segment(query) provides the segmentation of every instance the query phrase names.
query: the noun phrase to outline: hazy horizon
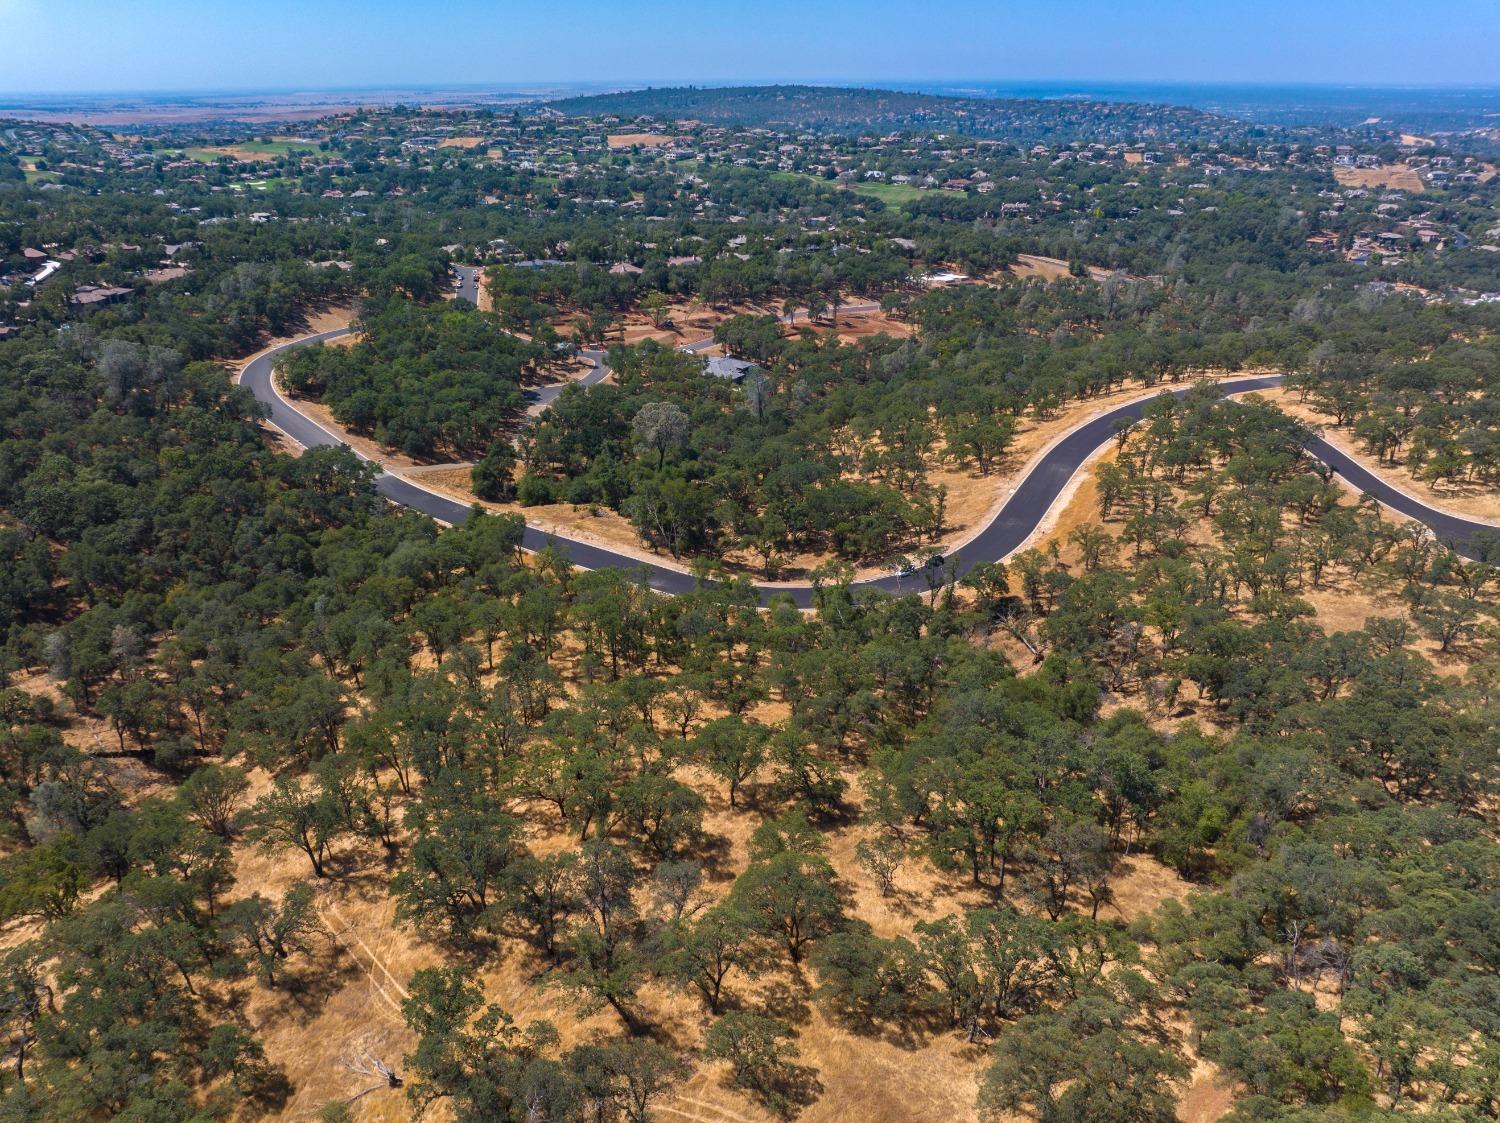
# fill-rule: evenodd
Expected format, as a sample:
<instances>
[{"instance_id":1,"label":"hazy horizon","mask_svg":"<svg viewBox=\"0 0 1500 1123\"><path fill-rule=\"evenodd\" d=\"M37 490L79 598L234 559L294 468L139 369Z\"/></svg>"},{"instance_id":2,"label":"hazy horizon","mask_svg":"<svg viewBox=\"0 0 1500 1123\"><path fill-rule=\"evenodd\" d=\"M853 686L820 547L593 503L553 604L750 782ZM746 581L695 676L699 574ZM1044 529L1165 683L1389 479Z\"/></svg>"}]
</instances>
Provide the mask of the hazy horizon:
<instances>
[{"instance_id":1,"label":"hazy horizon","mask_svg":"<svg viewBox=\"0 0 1500 1123\"><path fill-rule=\"evenodd\" d=\"M1333 0L1314 6L1291 0L1263 0L1224 8L1183 0L1141 0L1128 6L1102 0L931 1L919 10L890 0L831 0L812 9L791 0L768 0L758 7L662 0L627 8L601 0L560 0L548 5L457 0L436 11L391 0L271 0L255 5L149 0L123 7L90 0L62 6L33 0L0 0L0 38L11 44L3 85L14 96L279 92L601 82L608 85L724 84L743 81L875 82L874 74L901 74L903 84L971 81L974 74L997 75L1009 82L1201 83L1484 89L1500 82L1493 44L1500 39L1500 7L1486 0L1441 0L1419 7L1403 0Z\"/></svg>"},{"instance_id":2,"label":"hazy horizon","mask_svg":"<svg viewBox=\"0 0 1500 1123\"><path fill-rule=\"evenodd\" d=\"M1200 89L1288 91L1298 90L1366 92L1500 93L1500 80L1488 82L1418 83L1331 81L1260 81L1160 79L1066 76L1013 81L996 77L961 76L945 79L914 79L895 76L761 78L749 76L713 79L675 78L582 81L568 78L538 79L515 82L505 80L376 82L328 85L311 84L174 87L108 87L55 90L0 87L0 98L52 99L122 97L190 98L211 96L322 95L385 92L469 92L519 96L529 92L568 90L611 92L651 88L729 88L779 84L851 88L940 90L953 96L997 96L990 91L997 87L1032 88L1040 92L1052 87L1046 96L1069 96L1062 91L1070 86L1086 93L1101 89Z\"/></svg>"}]
</instances>

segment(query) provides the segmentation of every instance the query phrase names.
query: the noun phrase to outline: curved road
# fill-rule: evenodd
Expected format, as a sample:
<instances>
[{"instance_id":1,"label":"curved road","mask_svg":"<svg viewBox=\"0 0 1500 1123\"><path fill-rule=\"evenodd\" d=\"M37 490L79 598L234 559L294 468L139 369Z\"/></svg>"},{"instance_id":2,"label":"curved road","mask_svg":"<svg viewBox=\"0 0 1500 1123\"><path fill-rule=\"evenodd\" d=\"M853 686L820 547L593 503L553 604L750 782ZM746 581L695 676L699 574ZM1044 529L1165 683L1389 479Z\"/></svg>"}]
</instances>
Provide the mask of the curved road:
<instances>
[{"instance_id":1,"label":"curved road","mask_svg":"<svg viewBox=\"0 0 1500 1123\"><path fill-rule=\"evenodd\" d=\"M1054 443L1029 471L994 518L950 555L959 577L981 562L1003 560L1023 546L1081 467L1115 435L1121 420L1138 421L1147 399L1126 404L1086 421ZM1469 556L1477 556L1486 540L1500 540L1500 528L1451 515L1430 507L1375 475L1315 434L1308 439L1306 449L1359 491L1367 492L1389 508L1429 526L1436 538ZM290 348L323 342L346 335L348 328L310 335L266 351L246 365L239 380L267 408L270 422L304 447L342 444L342 439L295 409L272 385L273 359ZM670 595L690 591L699 584L693 575L578 540L558 536L527 526L522 545L532 552L551 546L579 567L645 569L650 587ZM382 472L375 488L389 500L451 524L468 518L469 506L390 473ZM926 590L921 574L889 574L858 585L894 593ZM763 604L783 593L803 608L812 605L812 588L805 584L770 584L759 586ZM1233 380L1218 384L1225 396L1276 387L1283 380L1278 375ZM602 353L585 351L594 368L578 382L592 384L609 374ZM533 400L545 404L554 401L566 383L527 392ZM1179 397L1189 392L1186 387L1170 392Z\"/></svg>"},{"instance_id":2,"label":"curved road","mask_svg":"<svg viewBox=\"0 0 1500 1123\"><path fill-rule=\"evenodd\" d=\"M532 405L548 406L557 399L565 387L572 384L591 385L603 380L609 373L604 350L580 349L577 354L592 363L592 369L578 379L525 390L524 395ZM455 265L454 269L460 279L455 295L478 307L479 280L483 271L480 267ZM324 338L335 338L348 332L334 332L315 340L310 338L296 341L296 343L316 342Z\"/></svg>"}]
</instances>

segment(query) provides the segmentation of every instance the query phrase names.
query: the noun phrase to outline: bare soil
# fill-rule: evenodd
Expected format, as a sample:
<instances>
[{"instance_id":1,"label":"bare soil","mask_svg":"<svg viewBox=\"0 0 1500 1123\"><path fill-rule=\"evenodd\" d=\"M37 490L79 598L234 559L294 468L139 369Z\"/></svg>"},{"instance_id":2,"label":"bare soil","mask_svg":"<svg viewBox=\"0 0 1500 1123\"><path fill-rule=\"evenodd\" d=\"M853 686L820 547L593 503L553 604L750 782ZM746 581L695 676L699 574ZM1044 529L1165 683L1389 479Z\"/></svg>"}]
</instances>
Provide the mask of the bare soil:
<instances>
[{"instance_id":1,"label":"bare soil","mask_svg":"<svg viewBox=\"0 0 1500 1123\"><path fill-rule=\"evenodd\" d=\"M1064 259L1030 254L1018 254L1016 260L1001 277L1007 275L1023 279L1038 279L1049 282L1060 280L1077 280L1084 279L1102 281L1113 275L1111 270L1097 266L1088 266L1088 278L1074 277L1071 272L1070 263Z\"/></svg>"},{"instance_id":2,"label":"bare soil","mask_svg":"<svg viewBox=\"0 0 1500 1123\"><path fill-rule=\"evenodd\" d=\"M668 304L660 318L671 327L657 327L646 313L638 309L625 314L619 332L611 341L635 344L651 339L665 346L677 347L709 341L719 324L738 314L779 317L783 314L780 302L710 306L695 300L679 301ZM916 334L916 324L873 310L852 312L841 309L837 324L838 339L848 345L881 334L902 338ZM822 337L836 330L830 315L814 320L799 312L793 324L781 326L783 337L794 338L806 329ZM560 317L554 324L563 335L572 329L571 317ZM851 295L845 298L849 305L860 307L875 303L865 298ZM705 356L723 355L723 348L715 344L697 352Z\"/></svg>"},{"instance_id":3,"label":"bare soil","mask_svg":"<svg viewBox=\"0 0 1500 1123\"><path fill-rule=\"evenodd\" d=\"M1342 186L1367 188L1384 187L1406 191L1413 194L1422 193L1425 187L1417 171L1404 165L1393 164L1372 168L1334 167L1333 172L1336 181Z\"/></svg>"},{"instance_id":4,"label":"bare soil","mask_svg":"<svg viewBox=\"0 0 1500 1123\"><path fill-rule=\"evenodd\" d=\"M633 133L614 134L607 137L608 147L612 150L618 150L637 146L644 147L660 147L672 144L673 138L659 134L637 132Z\"/></svg>"}]
</instances>

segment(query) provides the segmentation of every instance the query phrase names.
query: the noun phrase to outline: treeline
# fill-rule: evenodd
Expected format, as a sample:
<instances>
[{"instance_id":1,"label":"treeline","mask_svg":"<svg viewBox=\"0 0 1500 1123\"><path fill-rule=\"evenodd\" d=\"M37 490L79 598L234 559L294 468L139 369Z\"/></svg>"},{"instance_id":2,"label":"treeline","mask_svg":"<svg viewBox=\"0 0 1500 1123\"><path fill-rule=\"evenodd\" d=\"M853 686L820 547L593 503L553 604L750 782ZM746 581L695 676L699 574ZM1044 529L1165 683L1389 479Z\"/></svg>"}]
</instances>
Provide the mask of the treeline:
<instances>
[{"instance_id":1,"label":"treeline","mask_svg":"<svg viewBox=\"0 0 1500 1123\"><path fill-rule=\"evenodd\" d=\"M834 88L786 85L717 88L660 88L559 99L543 107L576 116L614 115L626 120L645 114L664 118L843 132L906 130L980 137L1000 137L1019 145L1080 138L1134 141L1148 135L1158 142L1199 138L1221 140L1245 136L1255 125L1185 107L1065 100L962 98L877 89Z\"/></svg>"},{"instance_id":2,"label":"treeline","mask_svg":"<svg viewBox=\"0 0 1500 1123\"><path fill-rule=\"evenodd\" d=\"M988 472L1001 461L1023 416L1049 417L1065 404L1128 386L1181 382L1203 373L1261 369L1294 372L1293 383L1365 403L1383 378L1406 396L1378 396L1388 458L1402 433L1416 436L1416 460L1449 477L1483 470L1492 451L1486 396L1495 353L1487 342L1467 343L1491 313L1375 294L1303 296L1287 309L1291 294L1278 287L1227 299L1217 280L1196 285L1115 276L1102 282L953 287L916 296L889 292L881 304L918 322L918 341L870 341L856 348L783 337L773 317L735 316L716 332L729 351L762 367L737 386L702 374L699 361L648 344L611 350L619 385L565 393L522 443L521 501L606 505L628 515L646 541L677 556L749 550L772 576L788 554L825 551L862 561L918 549L944 529L945 497L929 481L932 468L944 461ZM538 297L564 298L568 282L513 278L515 270L502 273L497 284L516 309ZM784 300L785 315L836 313L843 298L836 288ZM550 270L583 284L588 274ZM1352 403L1336 419L1353 420Z\"/></svg>"},{"instance_id":3,"label":"treeline","mask_svg":"<svg viewBox=\"0 0 1500 1123\"><path fill-rule=\"evenodd\" d=\"M285 336L301 330L309 313L368 293L378 302L394 292L429 301L446 288L448 260L423 237L388 240L382 246L346 227L314 222L292 212L286 221L251 222L242 217L201 225L155 199L112 190L103 195L57 194L46 197L0 192L0 226L33 242L56 246L51 252L76 254L58 274L33 290L18 287L0 296L0 319L44 336L62 326L94 336L133 340L146 346L164 339L188 361L247 355L269 336ZM127 301L86 310L71 304L69 297L89 283L133 289ZM149 284L143 275L161 264L168 245L176 247L170 261L187 269L185 277Z\"/></svg>"}]
</instances>

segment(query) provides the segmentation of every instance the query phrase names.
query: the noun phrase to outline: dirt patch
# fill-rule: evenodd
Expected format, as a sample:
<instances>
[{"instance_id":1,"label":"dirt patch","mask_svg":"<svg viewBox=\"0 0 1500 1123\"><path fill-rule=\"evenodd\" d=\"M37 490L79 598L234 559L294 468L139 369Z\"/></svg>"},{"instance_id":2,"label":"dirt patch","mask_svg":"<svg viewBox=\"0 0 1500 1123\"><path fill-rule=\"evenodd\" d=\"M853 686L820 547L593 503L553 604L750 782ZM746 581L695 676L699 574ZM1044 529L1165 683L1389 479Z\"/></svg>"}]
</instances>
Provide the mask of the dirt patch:
<instances>
[{"instance_id":1,"label":"dirt patch","mask_svg":"<svg viewBox=\"0 0 1500 1123\"><path fill-rule=\"evenodd\" d=\"M897 318L877 310L846 313L841 311L837 323L837 334L841 343L855 344L881 334L899 338L915 337L918 326L913 322ZM834 328L829 318L808 325L799 320L798 327L807 326L821 335Z\"/></svg>"},{"instance_id":2,"label":"dirt patch","mask_svg":"<svg viewBox=\"0 0 1500 1123\"><path fill-rule=\"evenodd\" d=\"M679 347L704 343L711 339L717 326L736 315L783 317L784 313L781 303L749 303L726 306L710 306L694 300L672 302L659 314L660 328L646 312L636 310L626 313L617 334L610 341L634 345L649 339L667 346ZM837 325L838 338L842 343L853 344L881 333L897 337L909 337L916 333L916 325L881 312L866 298L851 295L845 298L847 306L853 310L840 309ZM793 339L806 329L824 337L836 329L829 314L812 321L799 309L791 324L782 324L782 335ZM723 348L715 343L695 352L707 356L723 355ZM572 318L560 318L555 325L564 335L572 329Z\"/></svg>"},{"instance_id":3,"label":"dirt patch","mask_svg":"<svg viewBox=\"0 0 1500 1123\"><path fill-rule=\"evenodd\" d=\"M253 148L248 146L236 145L207 146L200 149L192 149L214 157L228 156L241 163L254 163L274 160L285 154L288 149L295 155L306 153L306 142L290 138L272 138L272 145L284 142L287 146L286 150L263 146Z\"/></svg>"},{"instance_id":4,"label":"dirt patch","mask_svg":"<svg viewBox=\"0 0 1500 1123\"><path fill-rule=\"evenodd\" d=\"M661 147L673 144L673 138L662 134L646 133L625 133L609 135L607 139L608 146L612 151L634 147Z\"/></svg>"},{"instance_id":5,"label":"dirt patch","mask_svg":"<svg viewBox=\"0 0 1500 1123\"><path fill-rule=\"evenodd\" d=\"M326 307L310 310L304 314L301 327L289 335L273 337L267 340L261 348L252 354L232 361L237 372L266 351L303 337L311 333L322 333L347 327L357 317L358 309L354 304L333 304Z\"/></svg>"},{"instance_id":6,"label":"dirt patch","mask_svg":"<svg viewBox=\"0 0 1500 1123\"><path fill-rule=\"evenodd\" d=\"M1234 1103L1233 1089L1222 1081L1222 1075L1214 1064L1200 1060L1193 1068L1189 1085L1178 1104L1177 1117L1184 1123L1214 1123L1228 1113Z\"/></svg>"},{"instance_id":7,"label":"dirt patch","mask_svg":"<svg viewBox=\"0 0 1500 1123\"><path fill-rule=\"evenodd\" d=\"M477 302L476 307L481 311L491 313L495 312L495 304L494 295L488 283L485 275L481 273L477 287Z\"/></svg>"},{"instance_id":8,"label":"dirt patch","mask_svg":"<svg viewBox=\"0 0 1500 1123\"><path fill-rule=\"evenodd\" d=\"M627 344L635 344L651 339L665 346L677 347L701 343L710 339L718 325L736 315L764 316L781 314L780 307L769 303L748 303L732 305L711 306L696 300L673 301L660 312L656 320L640 309L627 312L623 318L616 339ZM697 353L706 355L723 354L722 349L714 345ZM559 330L566 332L571 328L571 320L564 320L558 324Z\"/></svg>"},{"instance_id":9,"label":"dirt patch","mask_svg":"<svg viewBox=\"0 0 1500 1123\"><path fill-rule=\"evenodd\" d=\"M393 468L393 473L430 490L465 503L478 503L488 511L520 515L529 524L545 533L559 535L607 548L650 564L675 565L668 553L652 551L643 545L636 531L627 519L607 507L589 508L562 503L524 507L516 503L497 503L478 500L473 493L470 467ZM681 568L688 568L685 560Z\"/></svg>"},{"instance_id":10,"label":"dirt patch","mask_svg":"<svg viewBox=\"0 0 1500 1123\"><path fill-rule=\"evenodd\" d=\"M1424 192L1424 184L1416 170L1404 165L1384 165L1372 168L1334 167L1333 173L1336 180L1341 186L1366 188L1385 187L1415 194Z\"/></svg>"},{"instance_id":11,"label":"dirt patch","mask_svg":"<svg viewBox=\"0 0 1500 1123\"><path fill-rule=\"evenodd\" d=\"M471 149L476 148L486 143L485 138L476 136L457 136L448 138L441 143L440 147L447 147L465 149Z\"/></svg>"},{"instance_id":12,"label":"dirt patch","mask_svg":"<svg viewBox=\"0 0 1500 1123\"><path fill-rule=\"evenodd\" d=\"M1060 280L1079 280L1083 279L1102 281L1115 274L1112 270L1097 266L1087 266L1087 277L1073 276L1070 263L1064 259L1030 254L1019 254L1016 261L1001 276L1007 275L1023 279L1038 279L1049 282Z\"/></svg>"}]
</instances>

